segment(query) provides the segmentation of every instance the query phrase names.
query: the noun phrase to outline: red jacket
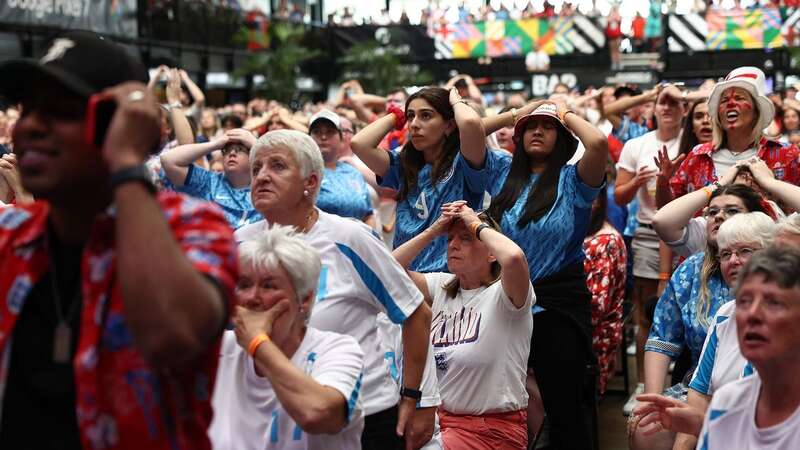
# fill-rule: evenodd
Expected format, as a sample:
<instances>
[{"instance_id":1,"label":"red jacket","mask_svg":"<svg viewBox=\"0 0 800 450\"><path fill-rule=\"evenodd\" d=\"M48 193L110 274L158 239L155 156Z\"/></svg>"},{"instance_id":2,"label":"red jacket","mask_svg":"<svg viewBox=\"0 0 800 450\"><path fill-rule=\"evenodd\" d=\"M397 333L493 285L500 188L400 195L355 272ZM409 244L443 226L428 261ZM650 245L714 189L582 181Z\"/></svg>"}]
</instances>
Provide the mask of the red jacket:
<instances>
[{"instance_id":1,"label":"red jacket","mask_svg":"<svg viewBox=\"0 0 800 450\"><path fill-rule=\"evenodd\" d=\"M712 155L715 150L712 143L705 143L697 146L690 152L670 181L670 187L675 198L682 196L717 181L718 176L715 172ZM762 138L757 151L757 156L764 161L773 172L777 179L800 186L800 170L798 166L798 159L800 152L796 146L769 140Z\"/></svg>"}]
</instances>

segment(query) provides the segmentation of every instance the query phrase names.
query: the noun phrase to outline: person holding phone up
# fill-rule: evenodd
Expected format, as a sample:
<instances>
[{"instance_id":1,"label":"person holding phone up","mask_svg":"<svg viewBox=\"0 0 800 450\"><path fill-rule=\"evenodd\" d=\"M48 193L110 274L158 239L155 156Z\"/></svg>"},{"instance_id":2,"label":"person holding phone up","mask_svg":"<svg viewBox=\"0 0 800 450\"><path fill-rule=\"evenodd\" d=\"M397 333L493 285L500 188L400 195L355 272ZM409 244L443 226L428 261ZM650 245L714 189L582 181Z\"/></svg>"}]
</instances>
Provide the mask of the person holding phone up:
<instances>
[{"instance_id":1,"label":"person holding phone up","mask_svg":"<svg viewBox=\"0 0 800 450\"><path fill-rule=\"evenodd\" d=\"M22 184L37 200L32 204L0 208L0 360L4 361L0 373L0 448L123 449L210 449L206 431L211 421L211 393L215 377L220 337L232 310L237 271L233 234L217 207L173 192L155 192L143 163L157 147L159 136L158 104L145 86L146 74L143 66L118 45L91 32L68 32L54 39L40 60L18 59L0 63L0 94L23 108L12 135ZM87 138L87 101L96 94L115 106L101 147Z\"/></svg>"}]
</instances>

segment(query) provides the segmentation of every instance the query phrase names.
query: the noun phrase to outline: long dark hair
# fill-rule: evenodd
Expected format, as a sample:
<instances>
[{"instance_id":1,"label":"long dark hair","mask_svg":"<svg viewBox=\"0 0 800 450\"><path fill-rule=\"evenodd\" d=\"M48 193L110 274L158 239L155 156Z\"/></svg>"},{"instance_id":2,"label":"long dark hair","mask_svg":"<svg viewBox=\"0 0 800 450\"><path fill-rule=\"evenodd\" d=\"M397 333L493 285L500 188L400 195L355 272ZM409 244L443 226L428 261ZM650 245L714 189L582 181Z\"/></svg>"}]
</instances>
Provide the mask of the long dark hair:
<instances>
[{"instance_id":1,"label":"long dark hair","mask_svg":"<svg viewBox=\"0 0 800 450\"><path fill-rule=\"evenodd\" d=\"M693 115L697 106L705 102L706 101L697 101L692 103L684 120L681 137L679 144L679 151L678 155L683 154L687 155L692 149L700 143L694 132L693 125Z\"/></svg>"},{"instance_id":2,"label":"long dark hair","mask_svg":"<svg viewBox=\"0 0 800 450\"><path fill-rule=\"evenodd\" d=\"M577 140L564 127L557 125L557 136L553 149L548 158L546 167L527 196L525 208L517 223L518 228L522 228L531 222L536 222L546 214L552 207L556 199L561 169L574 154L577 147ZM530 178L532 160L525 150L522 135L517 141L515 150L506 180L500 192L492 201L488 211L494 220L500 223L505 212L513 207ZM526 130L519 130L523 135Z\"/></svg>"},{"instance_id":3,"label":"long dark hair","mask_svg":"<svg viewBox=\"0 0 800 450\"><path fill-rule=\"evenodd\" d=\"M408 139L401 150L400 155L402 178L398 199L403 200L408 196L409 192L417 187L418 179L418 174L426 164L423 153L414 147L413 143ZM449 101L449 90L437 87L429 87L419 90L407 98L405 106L407 111L412 100L419 98L429 103L446 121L454 119L454 110ZM436 183L449 171L460 148L460 137L457 127L446 137L443 144L442 155L432 164L431 177L432 184Z\"/></svg>"}]
</instances>

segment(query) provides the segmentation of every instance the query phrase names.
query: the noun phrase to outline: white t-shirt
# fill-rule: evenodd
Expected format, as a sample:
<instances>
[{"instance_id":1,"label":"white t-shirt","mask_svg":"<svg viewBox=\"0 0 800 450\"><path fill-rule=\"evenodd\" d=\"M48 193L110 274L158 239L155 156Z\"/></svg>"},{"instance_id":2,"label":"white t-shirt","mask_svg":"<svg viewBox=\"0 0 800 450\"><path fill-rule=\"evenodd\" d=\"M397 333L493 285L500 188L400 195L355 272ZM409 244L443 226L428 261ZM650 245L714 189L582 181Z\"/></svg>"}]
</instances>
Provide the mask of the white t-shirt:
<instances>
[{"instance_id":1,"label":"white t-shirt","mask_svg":"<svg viewBox=\"0 0 800 450\"><path fill-rule=\"evenodd\" d=\"M697 448L703 450L727 450L731 449L742 450L787 450L800 448L800 408L796 409L793 414L781 423L767 428L757 428L755 420L755 412L761 386L761 378L757 374L724 386L713 396L704 421Z\"/></svg>"},{"instance_id":2,"label":"white t-shirt","mask_svg":"<svg viewBox=\"0 0 800 450\"><path fill-rule=\"evenodd\" d=\"M385 312L392 322L402 324L424 301L422 295L411 280L380 239L373 234L369 227L361 222L317 210L320 216L311 230L300 236L319 253L322 264L316 300L310 317L309 326L322 330L351 335L358 341L365 354L365 373L363 383L363 403L365 415L371 415L396 405L399 399L399 392L389 370L381 344L378 340L376 318L379 312ZM241 228L234 233L237 242L254 238L265 230L266 222L260 221Z\"/></svg>"},{"instance_id":3,"label":"white t-shirt","mask_svg":"<svg viewBox=\"0 0 800 450\"><path fill-rule=\"evenodd\" d=\"M616 167L634 174L643 167L657 169L654 160L663 146L667 146L668 155L672 160L678 156L680 135L669 141L660 141L657 137L657 129L636 138L628 140L623 147ZM637 220L641 223L650 224L657 209L655 199L656 181L654 177L647 183L639 188L637 194L639 201L639 209L637 213Z\"/></svg>"},{"instance_id":4,"label":"white t-shirt","mask_svg":"<svg viewBox=\"0 0 800 450\"><path fill-rule=\"evenodd\" d=\"M402 338L402 330L400 326L391 322L385 313L380 313L377 318L379 343L381 342L385 351L385 355L392 378L397 384L398 392L402 383L403 365ZM428 355L420 387L422 397L418 404L418 408L435 407L441 405L441 399L439 389L433 350L429 343ZM434 424L434 432L430 441L419 450L442 450L443 446L437 414Z\"/></svg>"},{"instance_id":5,"label":"white t-shirt","mask_svg":"<svg viewBox=\"0 0 800 450\"><path fill-rule=\"evenodd\" d=\"M348 405L349 423L336 434L308 434L300 428L280 403L269 379L257 375L254 368L254 360L238 345L233 331L225 331L222 339L221 352L212 404L214 414L208 433L214 450L261 450L266 449L297 450L348 450L359 448L364 424L363 414L359 400L364 355L354 338L345 335L317 330L309 326L303 340L295 353L290 359L294 366L301 369L319 383L332 388L341 393Z\"/></svg>"},{"instance_id":6,"label":"white t-shirt","mask_svg":"<svg viewBox=\"0 0 800 450\"><path fill-rule=\"evenodd\" d=\"M738 340L735 316L735 301L730 301L719 308L714 318L705 340L697 368L694 373L689 387L700 393L710 396L720 388L725 385L741 378L747 362L740 350Z\"/></svg>"},{"instance_id":7,"label":"white t-shirt","mask_svg":"<svg viewBox=\"0 0 800 450\"><path fill-rule=\"evenodd\" d=\"M502 282L498 281L489 286L470 290L460 290L456 298L448 298L444 286L455 276L447 273L424 273L429 292L433 299L431 333L442 400L442 407L450 413L477 415L520 410L527 407L528 399L525 383L533 324L531 308L535 301L535 294L531 285L524 305L520 308L515 307L502 289Z\"/></svg>"},{"instance_id":8,"label":"white t-shirt","mask_svg":"<svg viewBox=\"0 0 800 450\"><path fill-rule=\"evenodd\" d=\"M688 257L695 253L705 250L707 238L706 221L705 217L696 217L689 220L684 230L681 239L674 241L665 242L677 255L684 257Z\"/></svg>"},{"instance_id":9,"label":"white t-shirt","mask_svg":"<svg viewBox=\"0 0 800 450\"><path fill-rule=\"evenodd\" d=\"M751 158L757 154L755 147L736 154L727 149L720 149L712 153L711 156L714 164L715 172L718 178L723 177L730 168L734 166L738 162L743 161Z\"/></svg>"}]
</instances>

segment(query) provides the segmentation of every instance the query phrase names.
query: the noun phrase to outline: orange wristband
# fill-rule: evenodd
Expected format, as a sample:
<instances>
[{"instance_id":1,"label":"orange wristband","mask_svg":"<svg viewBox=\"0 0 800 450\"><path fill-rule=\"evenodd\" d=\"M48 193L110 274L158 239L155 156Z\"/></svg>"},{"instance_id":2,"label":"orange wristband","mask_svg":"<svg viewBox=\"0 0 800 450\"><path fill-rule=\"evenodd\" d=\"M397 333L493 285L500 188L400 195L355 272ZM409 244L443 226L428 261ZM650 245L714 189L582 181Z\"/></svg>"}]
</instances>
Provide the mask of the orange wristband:
<instances>
[{"instance_id":1,"label":"orange wristband","mask_svg":"<svg viewBox=\"0 0 800 450\"><path fill-rule=\"evenodd\" d=\"M269 336L265 333L261 333L261 334L254 336L250 342L247 351L250 356L254 356L257 349L261 344L270 340Z\"/></svg>"},{"instance_id":2,"label":"orange wristband","mask_svg":"<svg viewBox=\"0 0 800 450\"><path fill-rule=\"evenodd\" d=\"M470 225L469 230L470 231L472 235L476 235L477 228L483 223L479 221L478 222L474 222L474 223Z\"/></svg>"},{"instance_id":3,"label":"orange wristband","mask_svg":"<svg viewBox=\"0 0 800 450\"><path fill-rule=\"evenodd\" d=\"M711 197L713 193L713 189L708 186L707 186L703 188L702 189L707 197L707 201L710 201Z\"/></svg>"},{"instance_id":4,"label":"orange wristband","mask_svg":"<svg viewBox=\"0 0 800 450\"><path fill-rule=\"evenodd\" d=\"M667 281L670 279L671 275L669 272L660 272L658 279L661 281Z\"/></svg>"}]
</instances>

